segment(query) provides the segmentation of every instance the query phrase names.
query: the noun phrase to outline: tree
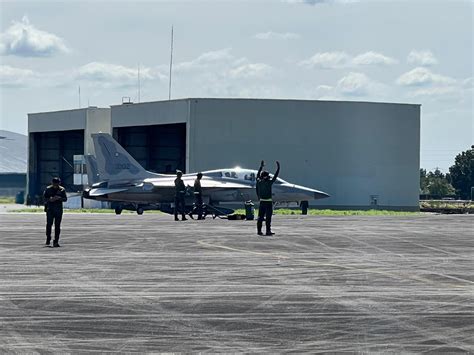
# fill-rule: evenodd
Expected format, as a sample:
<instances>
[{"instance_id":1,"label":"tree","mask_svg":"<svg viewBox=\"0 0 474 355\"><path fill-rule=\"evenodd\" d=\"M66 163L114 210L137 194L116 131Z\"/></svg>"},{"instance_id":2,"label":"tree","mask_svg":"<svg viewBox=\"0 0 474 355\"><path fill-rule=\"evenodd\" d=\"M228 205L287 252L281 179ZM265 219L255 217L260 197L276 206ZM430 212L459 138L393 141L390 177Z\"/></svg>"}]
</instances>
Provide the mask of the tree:
<instances>
[{"instance_id":1,"label":"tree","mask_svg":"<svg viewBox=\"0 0 474 355\"><path fill-rule=\"evenodd\" d=\"M457 155L455 159L455 164L449 168L450 172L450 179L453 186L462 199L471 199L471 188L474 187L474 149L468 149L468 150Z\"/></svg>"},{"instance_id":2,"label":"tree","mask_svg":"<svg viewBox=\"0 0 474 355\"><path fill-rule=\"evenodd\" d=\"M444 175L438 168L433 172L429 172L427 173L425 169L420 169L420 188L421 194L436 196L440 198L444 196L447 196L455 194L455 189L450 183L447 178L448 174Z\"/></svg>"}]
</instances>

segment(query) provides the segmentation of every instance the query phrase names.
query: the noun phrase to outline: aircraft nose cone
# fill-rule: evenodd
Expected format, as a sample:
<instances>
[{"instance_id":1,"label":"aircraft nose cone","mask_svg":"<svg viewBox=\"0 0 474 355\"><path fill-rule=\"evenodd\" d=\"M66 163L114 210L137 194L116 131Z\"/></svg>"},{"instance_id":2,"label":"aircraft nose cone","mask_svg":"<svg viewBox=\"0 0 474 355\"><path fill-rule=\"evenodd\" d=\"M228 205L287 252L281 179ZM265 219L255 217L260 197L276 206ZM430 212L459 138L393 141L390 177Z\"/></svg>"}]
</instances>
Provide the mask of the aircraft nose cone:
<instances>
[{"instance_id":1,"label":"aircraft nose cone","mask_svg":"<svg viewBox=\"0 0 474 355\"><path fill-rule=\"evenodd\" d=\"M318 191L314 193L314 199L319 199L326 198L330 197L330 195L326 193Z\"/></svg>"}]
</instances>

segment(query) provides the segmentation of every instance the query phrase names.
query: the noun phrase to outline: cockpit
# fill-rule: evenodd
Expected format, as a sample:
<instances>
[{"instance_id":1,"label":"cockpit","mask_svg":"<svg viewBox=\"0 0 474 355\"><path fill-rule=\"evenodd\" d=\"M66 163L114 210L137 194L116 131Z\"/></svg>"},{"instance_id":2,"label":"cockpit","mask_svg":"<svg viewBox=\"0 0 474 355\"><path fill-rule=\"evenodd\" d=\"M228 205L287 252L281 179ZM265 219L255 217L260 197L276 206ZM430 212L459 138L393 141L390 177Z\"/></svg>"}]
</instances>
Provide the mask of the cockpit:
<instances>
[{"instance_id":1,"label":"cockpit","mask_svg":"<svg viewBox=\"0 0 474 355\"><path fill-rule=\"evenodd\" d=\"M237 168L235 169L229 169L216 171L204 172L204 176L215 178L233 179L253 183L255 183L256 179L256 171L244 169ZM287 184L287 182L281 178L277 178L275 184L281 185L282 184ZM270 178L273 178L273 174L270 174Z\"/></svg>"}]
</instances>

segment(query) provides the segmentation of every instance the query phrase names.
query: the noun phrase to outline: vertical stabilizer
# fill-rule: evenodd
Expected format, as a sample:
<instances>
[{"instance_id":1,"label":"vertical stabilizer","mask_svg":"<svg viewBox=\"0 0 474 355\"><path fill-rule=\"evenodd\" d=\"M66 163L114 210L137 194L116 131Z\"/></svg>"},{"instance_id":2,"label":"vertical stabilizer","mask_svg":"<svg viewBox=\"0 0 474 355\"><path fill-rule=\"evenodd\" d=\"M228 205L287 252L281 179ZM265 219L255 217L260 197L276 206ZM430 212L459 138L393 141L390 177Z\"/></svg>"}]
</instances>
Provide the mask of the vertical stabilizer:
<instances>
[{"instance_id":1,"label":"vertical stabilizer","mask_svg":"<svg viewBox=\"0 0 474 355\"><path fill-rule=\"evenodd\" d=\"M99 173L95 156L91 155L84 155L85 164L86 164L87 177L88 185L91 186L96 183L100 182Z\"/></svg>"},{"instance_id":2,"label":"vertical stabilizer","mask_svg":"<svg viewBox=\"0 0 474 355\"><path fill-rule=\"evenodd\" d=\"M99 177L100 181L120 182L118 183L130 182L144 179L156 175L147 171L109 134L103 133L91 134L93 139Z\"/></svg>"}]
</instances>

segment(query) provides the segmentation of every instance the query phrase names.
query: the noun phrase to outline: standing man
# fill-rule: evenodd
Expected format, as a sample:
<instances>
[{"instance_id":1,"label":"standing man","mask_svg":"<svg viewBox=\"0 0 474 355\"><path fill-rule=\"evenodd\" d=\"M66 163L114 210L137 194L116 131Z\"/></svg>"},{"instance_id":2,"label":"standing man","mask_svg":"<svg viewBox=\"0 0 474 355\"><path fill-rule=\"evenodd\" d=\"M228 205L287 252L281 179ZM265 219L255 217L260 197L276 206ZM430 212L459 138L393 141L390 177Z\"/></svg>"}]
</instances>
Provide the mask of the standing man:
<instances>
[{"instance_id":1,"label":"standing man","mask_svg":"<svg viewBox=\"0 0 474 355\"><path fill-rule=\"evenodd\" d=\"M182 219L183 221L187 220L185 216L185 200L186 188L184 183L182 179L181 178L183 174L180 170L177 170L176 173L177 177L174 182L175 184L175 204L174 213L175 221L178 221L178 210L181 209Z\"/></svg>"},{"instance_id":2,"label":"standing man","mask_svg":"<svg viewBox=\"0 0 474 355\"><path fill-rule=\"evenodd\" d=\"M257 226L257 235L263 235L262 230L263 219L265 218L266 224L266 235L270 236L274 234L271 230L271 220L273 211L272 190L272 185L276 180L279 174L280 170L280 163L276 160L277 169L272 179L271 180L268 171L262 171L264 166L264 162L262 159L260 167L257 173L257 177L256 190L260 202L258 215Z\"/></svg>"},{"instance_id":3,"label":"standing man","mask_svg":"<svg viewBox=\"0 0 474 355\"><path fill-rule=\"evenodd\" d=\"M52 184L46 188L43 195L45 202L45 208L47 220L46 229L46 246L50 246L52 227L54 221L55 228L55 236L53 244L53 247L60 247L59 242L60 231L60 227L62 219L63 211L63 202L67 202L66 190L60 185L61 181L60 178L56 177L52 179Z\"/></svg>"},{"instance_id":4,"label":"standing man","mask_svg":"<svg viewBox=\"0 0 474 355\"><path fill-rule=\"evenodd\" d=\"M194 189L195 207L193 211L193 212L197 211L198 216L197 220L202 220L203 201L202 196L202 189L200 180L202 179L203 175L200 171L195 180L194 185Z\"/></svg>"}]
</instances>

